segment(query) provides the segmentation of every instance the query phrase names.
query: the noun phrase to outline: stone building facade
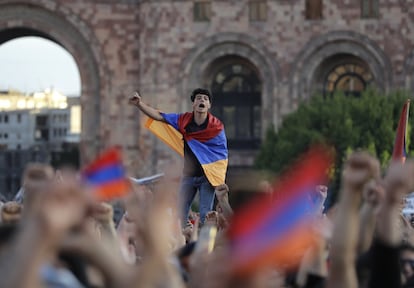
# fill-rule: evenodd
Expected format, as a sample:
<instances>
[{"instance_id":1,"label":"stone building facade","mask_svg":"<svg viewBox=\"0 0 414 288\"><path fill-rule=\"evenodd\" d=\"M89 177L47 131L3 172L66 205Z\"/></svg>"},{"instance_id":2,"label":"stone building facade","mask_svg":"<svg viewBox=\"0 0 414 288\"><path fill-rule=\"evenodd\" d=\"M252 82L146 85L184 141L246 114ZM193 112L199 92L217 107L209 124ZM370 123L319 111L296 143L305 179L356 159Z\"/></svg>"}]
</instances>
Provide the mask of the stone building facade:
<instances>
[{"instance_id":1,"label":"stone building facade","mask_svg":"<svg viewBox=\"0 0 414 288\"><path fill-rule=\"evenodd\" d=\"M270 125L279 126L284 116L294 110L299 102L316 93L328 93L339 88L349 93L358 93L370 84L384 91L401 88L414 90L414 0L155 0L0 0L0 44L19 36L34 35L44 37L59 43L73 55L80 70L82 85L82 161L88 161L102 149L111 145L121 145L126 153L126 162L135 176L143 175L158 171L164 160L175 157L170 151L143 128L144 116L127 104L127 97L138 88L146 102L166 112L186 111L190 109L189 92L200 85L213 90L215 112L224 120L229 138L230 164L233 168L250 166L266 130Z\"/></svg>"}]
</instances>

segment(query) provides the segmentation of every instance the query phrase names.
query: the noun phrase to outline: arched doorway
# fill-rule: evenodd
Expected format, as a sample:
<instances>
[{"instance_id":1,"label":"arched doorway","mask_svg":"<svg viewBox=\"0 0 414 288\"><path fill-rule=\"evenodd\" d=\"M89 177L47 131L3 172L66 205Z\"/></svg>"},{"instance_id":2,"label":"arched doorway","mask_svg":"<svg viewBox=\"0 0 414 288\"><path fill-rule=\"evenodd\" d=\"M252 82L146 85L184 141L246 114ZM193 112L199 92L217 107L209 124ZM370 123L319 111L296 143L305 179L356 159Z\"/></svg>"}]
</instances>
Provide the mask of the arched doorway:
<instances>
[{"instance_id":1,"label":"arched doorway","mask_svg":"<svg viewBox=\"0 0 414 288\"><path fill-rule=\"evenodd\" d=\"M106 71L106 63L100 53L99 47L94 35L82 21L78 19L76 24L72 22L74 18L68 18L64 17L57 11L50 11L44 8L33 5L17 4L11 4L9 5L3 5L0 11L0 44L12 39L25 36L39 36L50 40L62 46L72 55L76 62L79 69L82 86L80 98L82 109L82 126L80 150L81 158L81 162L87 162L94 158L101 148L101 116L100 99L101 91L106 88L101 83L101 71ZM77 25L82 25L82 30L77 28ZM97 59L100 59L98 66Z\"/></svg>"},{"instance_id":2,"label":"arched doorway","mask_svg":"<svg viewBox=\"0 0 414 288\"><path fill-rule=\"evenodd\" d=\"M257 146L260 140L256 138L257 133L261 133L260 138L264 138L266 129L277 125L281 118L279 111L279 102L277 98L277 93L280 76L279 66L275 59L261 42L245 34L231 33L220 33L202 40L187 56L183 61L180 69L181 73L177 77L177 82L181 84L178 88L178 95L180 95L181 111L187 111L191 108L189 105L188 96L194 88L202 86L211 88L220 86L213 83L216 76L222 71L226 71L229 83L240 81L231 79L240 79L237 70L253 72L251 77L245 75L241 77L245 83L260 83L260 97L252 97L246 96L241 102L237 96L233 96L234 103L240 104L239 110L250 101L257 101L255 107L260 106L260 116L257 115L257 108L253 108L254 113L251 119L255 119L254 124L259 126L254 128L250 125L243 126L252 130L248 131L252 137L245 140L239 137L229 141L229 167L248 168L253 166L257 151ZM219 109L221 104L216 99L213 103L212 109ZM238 121L244 121L245 114L237 114ZM233 71L232 64L240 65L242 69L235 67L236 73L228 71ZM221 93L224 91L212 91ZM233 95L242 95L236 93Z\"/></svg>"},{"instance_id":3,"label":"arched doorway","mask_svg":"<svg viewBox=\"0 0 414 288\"><path fill-rule=\"evenodd\" d=\"M79 20L76 24L71 22L70 18L63 17L58 11L50 11L44 8L38 6L25 4L7 4L1 6L0 13L0 45L10 40L16 39L27 36L34 36L43 38L52 41L65 49L74 59L78 67L82 84L80 96L81 112L83 118L81 131L80 144L80 158L81 164L89 161L94 158L99 151L101 146L101 120L100 97L102 89L105 89L101 83L100 71L105 71L106 67L106 63L100 55L99 48L96 44L97 42L93 35L88 29L86 25ZM20 182L17 179L21 171L13 170L9 172L12 174L11 185L11 193L16 193L15 189ZM18 159L14 157L5 157L4 162L11 163L21 161L21 166L26 162L38 161L39 159ZM78 29L76 25L84 25L82 30ZM42 125L42 119L39 119L38 125ZM100 59L99 66L96 59ZM7 182L1 184L7 185Z\"/></svg>"},{"instance_id":4,"label":"arched doorway","mask_svg":"<svg viewBox=\"0 0 414 288\"><path fill-rule=\"evenodd\" d=\"M28 36L13 38L0 44L0 186L0 194L7 200L12 199L21 186L21 177L27 164L31 162L39 162L48 163L57 168L64 166L79 168L80 164L79 146L81 121L80 116L80 104L79 97L81 93L80 73L73 56L59 44L44 37L39 33L33 33L37 36ZM26 35L31 32L21 30L14 35Z\"/></svg>"},{"instance_id":5,"label":"arched doorway","mask_svg":"<svg viewBox=\"0 0 414 288\"><path fill-rule=\"evenodd\" d=\"M262 125L261 113L262 107L262 83L254 66L243 58L234 56L216 59L210 66L206 75L206 86L210 88L214 96L212 110L213 114L222 120L225 125L229 148L237 150L250 149L257 149L260 145L261 141Z\"/></svg>"}]
</instances>

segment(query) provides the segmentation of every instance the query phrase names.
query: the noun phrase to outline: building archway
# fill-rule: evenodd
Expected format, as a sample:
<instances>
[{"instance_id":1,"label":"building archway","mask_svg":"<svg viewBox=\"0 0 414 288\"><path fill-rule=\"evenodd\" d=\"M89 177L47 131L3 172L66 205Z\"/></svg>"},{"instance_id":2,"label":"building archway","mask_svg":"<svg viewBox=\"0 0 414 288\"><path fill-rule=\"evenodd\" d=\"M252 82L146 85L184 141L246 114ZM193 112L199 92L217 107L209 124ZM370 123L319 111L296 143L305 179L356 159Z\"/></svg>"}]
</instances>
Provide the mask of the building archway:
<instances>
[{"instance_id":1,"label":"building archway","mask_svg":"<svg viewBox=\"0 0 414 288\"><path fill-rule=\"evenodd\" d=\"M24 4L10 4L1 6L0 13L0 44L13 39L25 36L39 36L50 40L60 45L70 53L74 58L79 68L82 85L80 99L82 107L82 126L80 150L81 154L81 161L86 162L95 157L101 148L101 139L100 92L102 88L100 78L100 67L105 67L105 63L96 64L99 57L99 50L95 44L97 43L91 32L89 35L83 35L71 21L60 15L58 11L50 11L37 6ZM81 24L81 21L74 16L73 18Z\"/></svg>"},{"instance_id":2,"label":"building archway","mask_svg":"<svg viewBox=\"0 0 414 288\"><path fill-rule=\"evenodd\" d=\"M186 111L190 109L189 95L193 89L203 85L208 85L209 74L214 68L220 59L237 59L242 61L240 63L249 63L251 69L255 71L259 81L262 86L260 100L261 107L260 116L261 138L263 138L267 127L278 122L280 117L276 98L279 78L279 67L274 58L260 42L245 34L231 33L221 33L202 40L188 55L182 63L177 82L181 84L178 88L178 94L181 98L181 110ZM258 151L252 146L247 145L245 149L233 151L233 147L229 146L231 155L229 162L231 166L244 166L249 167L253 165L255 154Z\"/></svg>"},{"instance_id":3,"label":"building archway","mask_svg":"<svg viewBox=\"0 0 414 288\"><path fill-rule=\"evenodd\" d=\"M280 69L275 59L261 43L247 35L236 33L220 33L202 40L185 58L181 65L180 72L178 76L177 83L181 83L178 87L178 94L181 98L181 110L185 111L191 108L188 102L188 98L192 90L204 83L203 76L206 70L216 59L227 56L234 56L248 59L258 69L258 73L263 85L262 94L262 108L263 106L262 116L263 126L266 127L272 123L276 123L279 116L276 98L278 87L278 82L280 78Z\"/></svg>"},{"instance_id":4,"label":"building archway","mask_svg":"<svg viewBox=\"0 0 414 288\"><path fill-rule=\"evenodd\" d=\"M320 91L321 87L314 85L321 73L321 68L332 60L336 60L331 63L349 60L353 63L358 63L372 74L372 78L375 79L376 88L381 90L387 92L392 85L391 64L385 54L376 43L365 36L355 32L347 31L335 31L321 36L310 41L299 54L294 63L290 77L289 91L293 99L292 103L296 103L300 100L311 96L312 94Z\"/></svg>"}]
</instances>

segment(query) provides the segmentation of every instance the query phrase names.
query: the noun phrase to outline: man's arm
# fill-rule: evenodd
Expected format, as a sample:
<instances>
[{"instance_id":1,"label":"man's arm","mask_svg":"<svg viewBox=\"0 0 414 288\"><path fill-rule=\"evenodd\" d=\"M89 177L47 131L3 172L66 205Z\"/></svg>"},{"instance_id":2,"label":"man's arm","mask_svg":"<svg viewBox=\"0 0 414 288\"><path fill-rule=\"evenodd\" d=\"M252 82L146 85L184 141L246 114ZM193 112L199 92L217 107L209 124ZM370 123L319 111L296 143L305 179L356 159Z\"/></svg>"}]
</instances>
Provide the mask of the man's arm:
<instances>
[{"instance_id":1,"label":"man's arm","mask_svg":"<svg viewBox=\"0 0 414 288\"><path fill-rule=\"evenodd\" d=\"M377 218L378 210L379 212L380 205L383 201L385 191L383 187L373 181L364 187L363 196L363 203L360 209L359 216L360 222L358 244L357 248L358 250L358 254L362 254L367 252L371 246L374 235Z\"/></svg>"},{"instance_id":2,"label":"man's arm","mask_svg":"<svg viewBox=\"0 0 414 288\"><path fill-rule=\"evenodd\" d=\"M366 153L360 152L354 152L348 159L342 172L342 182L340 192L340 199L338 203L338 209L335 220L331 242L330 259L330 268L326 288L357 288L358 284L355 266L355 262L357 254L356 247L357 247L359 226L359 208L362 198L362 192L364 187L371 179L378 180L380 174L379 161Z\"/></svg>"},{"instance_id":3,"label":"man's arm","mask_svg":"<svg viewBox=\"0 0 414 288\"><path fill-rule=\"evenodd\" d=\"M225 184L221 184L215 188L215 193L218 201L223 211L223 214L227 221L228 220L229 220L233 214L233 211L229 203L228 196L229 187Z\"/></svg>"},{"instance_id":4,"label":"man's arm","mask_svg":"<svg viewBox=\"0 0 414 288\"><path fill-rule=\"evenodd\" d=\"M129 104L137 107L146 115L151 118L155 120L162 121L164 121L164 119L159 111L142 102L142 98L139 94L138 92L134 92L133 96L129 99Z\"/></svg>"},{"instance_id":5,"label":"man's arm","mask_svg":"<svg viewBox=\"0 0 414 288\"><path fill-rule=\"evenodd\" d=\"M398 224L400 220L400 205L404 197L412 190L414 183L412 176L414 172L414 161L408 160L404 164L396 162L392 163L388 170L383 183L385 188L384 199L379 207L376 228L376 237L373 244L371 264L371 276L367 287L373 288L392 287L401 287L401 267L399 261L399 247L402 242L402 233Z\"/></svg>"}]
</instances>

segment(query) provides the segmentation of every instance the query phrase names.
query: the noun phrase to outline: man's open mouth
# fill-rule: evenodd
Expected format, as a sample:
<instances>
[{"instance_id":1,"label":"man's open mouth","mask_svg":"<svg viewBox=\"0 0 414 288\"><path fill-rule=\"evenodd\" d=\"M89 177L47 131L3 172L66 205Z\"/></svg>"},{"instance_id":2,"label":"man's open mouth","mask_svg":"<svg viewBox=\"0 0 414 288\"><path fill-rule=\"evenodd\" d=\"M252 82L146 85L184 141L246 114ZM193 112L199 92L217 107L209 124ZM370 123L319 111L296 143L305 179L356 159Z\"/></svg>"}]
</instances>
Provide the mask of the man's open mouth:
<instances>
[{"instance_id":1,"label":"man's open mouth","mask_svg":"<svg viewBox=\"0 0 414 288\"><path fill-rule=\"evenodd\" d=\"M205 106L202 102L200 105L199 103L199 108L205 108Z\"/></svg>"}]
</instances>

